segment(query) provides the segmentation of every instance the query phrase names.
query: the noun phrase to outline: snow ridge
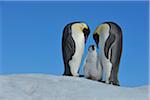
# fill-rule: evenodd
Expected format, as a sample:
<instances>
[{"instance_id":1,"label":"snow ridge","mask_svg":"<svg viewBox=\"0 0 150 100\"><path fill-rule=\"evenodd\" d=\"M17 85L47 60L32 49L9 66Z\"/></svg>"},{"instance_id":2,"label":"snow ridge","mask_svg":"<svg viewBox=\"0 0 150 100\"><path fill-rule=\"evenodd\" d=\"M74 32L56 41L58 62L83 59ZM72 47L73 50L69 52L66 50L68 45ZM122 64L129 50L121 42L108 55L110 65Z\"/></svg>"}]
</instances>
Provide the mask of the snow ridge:
<instances>
[{"instance_id":1,"label":"snow ridge","mask_svg":"<svg viewBox=\"0 0 150 100\"><path fill-rule=\"evenodd\" d=\"M150 100L150 98L148 98L148 90L150 90L150 87L148 86L141 87L135 88L120 87L109 85L102 83L82 78L65 76L58 76L42 74L18 74L16 75L0 75L0 100Z\"/></svg>"}]
</instances>

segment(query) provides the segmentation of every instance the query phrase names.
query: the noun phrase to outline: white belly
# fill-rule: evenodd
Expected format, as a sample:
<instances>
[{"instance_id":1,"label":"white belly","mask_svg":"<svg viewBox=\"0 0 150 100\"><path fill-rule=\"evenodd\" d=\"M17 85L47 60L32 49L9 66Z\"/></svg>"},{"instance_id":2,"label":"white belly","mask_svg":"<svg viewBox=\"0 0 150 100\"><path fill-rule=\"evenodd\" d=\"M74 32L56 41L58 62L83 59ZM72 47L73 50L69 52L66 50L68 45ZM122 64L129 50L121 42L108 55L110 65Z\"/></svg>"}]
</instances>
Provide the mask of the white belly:
<instances>
[{"instance_id":1,"label":"white belly","mask_svg":"<svg viewBox=\"0 0 150 100\"><path fill-rule=\"evenodd\" d=\"M104 79L106 83L109 83L109 79L111 74L112 66L112 62L111 64L110 59L107 59L104 53L104 47L102 47L100 52L101 62L103 69L103 81Z\"/></svg>"},{"instance_id":2,"label":"white belly","mask_svg":"<svg viewBox=\"0 0 150 100\"><path fill-rule=\"evenodd\" d=\"M75 53L72 57L72 59L73 60L69 61L69 64L71 68L71 72L73 75L74 76L78 76L78 72L80 65L82 57L84 50L84 43L85 45L84 34L82 33L78 33L76 34L72 34L72 36L75 42Z\"/></svg>"},{"instance_id":3,"label":"white belly","mask_svg":"<svg viewBox=\"0 0 150 100\"><path fill-rule=\"evenodd\" d=\"M110 29L108 25L107 29L101 31L100 38L99 36L100 42L99 40L100 48L100 52L101 62L103 69L103 76L104 74L103 78L107 84L108 83L109 83L110 74L111 74L112 65L110 61L110 57L111 53L110 55L111 51L110 53L111 50L107 51L109 52L108 57L109 55L108 60L106 57L104 51L104 49L106 41L108 38L110 34L109 31Z\"/></svg>"}]
</instances>

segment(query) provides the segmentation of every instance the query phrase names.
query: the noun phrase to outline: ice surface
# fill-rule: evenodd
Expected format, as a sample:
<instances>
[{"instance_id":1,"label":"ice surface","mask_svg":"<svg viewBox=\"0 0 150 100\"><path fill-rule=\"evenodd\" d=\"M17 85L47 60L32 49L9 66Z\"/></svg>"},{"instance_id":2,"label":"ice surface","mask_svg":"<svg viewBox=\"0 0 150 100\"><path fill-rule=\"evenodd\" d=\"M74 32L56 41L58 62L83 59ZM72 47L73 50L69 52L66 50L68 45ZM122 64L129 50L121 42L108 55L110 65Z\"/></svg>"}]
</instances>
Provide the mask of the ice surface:
<instances>
[{"instance_id":1,"label":"ice surface","mask_svg":"<svg viewBox=\"0 0 150 100\"><path fill-rule=\"evenodd\" d=\"M65 76L59 76L40 74L18 74L16 75L0 75L0 100L150 100L148 97L148 91L150 88L149 86L140 87L134 88L120 87L109 85L102 83L82 78Z\"/></svg>"}]
</instances>

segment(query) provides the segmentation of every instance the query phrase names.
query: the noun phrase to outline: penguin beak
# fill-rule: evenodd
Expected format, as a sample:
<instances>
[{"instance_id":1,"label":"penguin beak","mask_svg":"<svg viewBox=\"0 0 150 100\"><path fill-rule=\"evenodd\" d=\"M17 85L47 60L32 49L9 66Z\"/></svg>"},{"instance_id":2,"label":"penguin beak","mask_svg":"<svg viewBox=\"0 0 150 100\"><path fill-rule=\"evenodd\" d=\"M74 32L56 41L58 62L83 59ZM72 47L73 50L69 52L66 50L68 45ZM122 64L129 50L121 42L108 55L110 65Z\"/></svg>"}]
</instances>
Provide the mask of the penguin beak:
<instances>
[{"instance_id":1,"label":"penguin beak","mask_svg":"<svg viewBox=\"0 0 150 100\"><path fill-rule=\"evenodd\" d=\"M85 39L85 44L90 33L90 29L88 28L84 28L83 31Z\"/></svg>"},{"instance_id":2,"label":"penguin beak","mask_svg":"<svg viewBox=\"0 0 150 100\"><path fill-rule=\"evenodd\" d=\"M99 36L96 32L94 35L93 33L93 38L95 41L98 49L99 41Z\"/></svg>"},{"instance_id":3,"label":"penguin beak","mask_svg":"<svg viewBox=\"0 0 150 100\"><path fill-rule=\"evenodd\" d=\"M92 47L93 52L95 49L93 44Z\"/></svg>"}]
</instances>

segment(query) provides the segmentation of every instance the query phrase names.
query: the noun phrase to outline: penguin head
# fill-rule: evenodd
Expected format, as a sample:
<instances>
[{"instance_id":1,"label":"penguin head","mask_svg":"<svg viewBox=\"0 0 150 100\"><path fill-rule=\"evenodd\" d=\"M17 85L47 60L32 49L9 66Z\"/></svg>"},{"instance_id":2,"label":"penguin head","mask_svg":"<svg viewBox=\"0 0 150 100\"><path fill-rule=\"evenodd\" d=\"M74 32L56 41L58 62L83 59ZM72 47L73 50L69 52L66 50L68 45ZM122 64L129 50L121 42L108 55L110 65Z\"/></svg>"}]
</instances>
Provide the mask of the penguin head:
<instances>
[{"instance_id":1,"label":"penguin head","mask_svg":"<svg viewBox=\"0 0 150 100\"><path fill-rule=\"evenodd\" d=\"M103 37L105 34L105 30L109 28L109 25L105 23L101 25L96 28L93 34L93 38L96 43L98 49L99 42L103 42L102 40L100 41L100 35L102 38L101 39L103 39Z\"/></svg>"},{"instance_id":2,"label":"penguin head","mask_svg":"<svg viewBox=\"0 0 150 100\"><path fill-rule=\"evenodd\" d=\"M94 45L90 45L88 49L88 52L96 52L96 47Z\"/></svg>"},{"instance_id":3,"label":"penguin head","mask_svg":"<svg viewBox=\"0 0 150 100\"><path fill-rule=\"evenodd\" d=\"M86 23L82 22L74 22L74 25L73 23L72 28L78 31L82 31L82 33L84 34L85 40L85 44L90 33L90 31L89 27Z\"/></svg>"}]
</instances>

